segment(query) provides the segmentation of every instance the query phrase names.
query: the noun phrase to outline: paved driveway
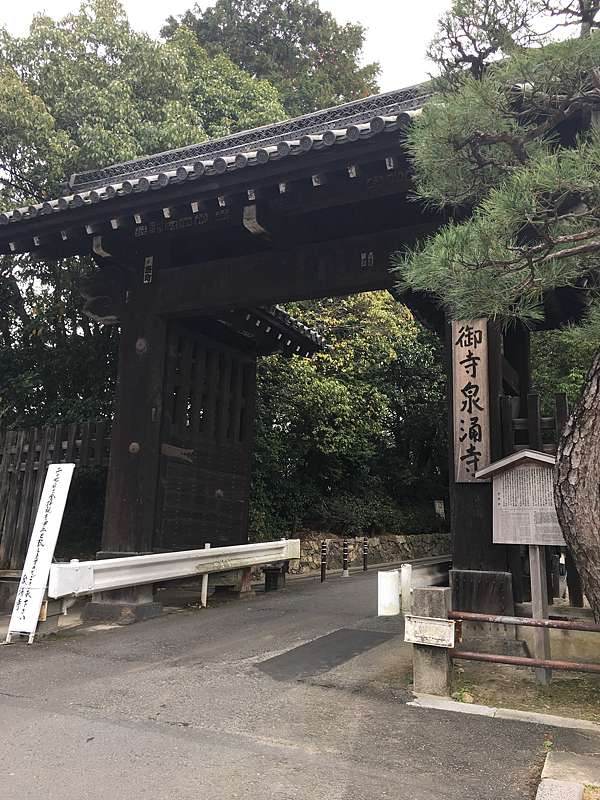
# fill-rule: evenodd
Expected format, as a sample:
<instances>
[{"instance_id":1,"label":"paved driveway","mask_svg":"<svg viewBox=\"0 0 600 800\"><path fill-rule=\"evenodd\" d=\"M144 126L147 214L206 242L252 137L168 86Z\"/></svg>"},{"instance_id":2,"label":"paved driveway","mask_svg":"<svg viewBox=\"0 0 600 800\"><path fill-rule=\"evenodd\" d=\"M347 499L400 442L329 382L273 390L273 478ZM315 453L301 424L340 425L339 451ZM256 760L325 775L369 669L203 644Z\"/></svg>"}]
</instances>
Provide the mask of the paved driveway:
<instances>
[{"instance_id":1,"label":"paved driveway","mask_svg":"<svg viewBox=\"0 0 600 800\"><path fill-rule=\"evenodd\" d=\"M258 596L246 602L230 601L204 611L185 610L129 627L60 636L28 647L20 644L0 648L0 797L15 800L85 800L245 798L268 800L422 800L437 799L509 800L527 798L541 762L544 727L406 707L409 649L401 643L400 618L376 618L376 571L345 578L332 578L323 586L311 579L290 582L286 592ZM556 731L557 747L598 753L600 740L582 733Z\"/></svg>"}]
</instances>

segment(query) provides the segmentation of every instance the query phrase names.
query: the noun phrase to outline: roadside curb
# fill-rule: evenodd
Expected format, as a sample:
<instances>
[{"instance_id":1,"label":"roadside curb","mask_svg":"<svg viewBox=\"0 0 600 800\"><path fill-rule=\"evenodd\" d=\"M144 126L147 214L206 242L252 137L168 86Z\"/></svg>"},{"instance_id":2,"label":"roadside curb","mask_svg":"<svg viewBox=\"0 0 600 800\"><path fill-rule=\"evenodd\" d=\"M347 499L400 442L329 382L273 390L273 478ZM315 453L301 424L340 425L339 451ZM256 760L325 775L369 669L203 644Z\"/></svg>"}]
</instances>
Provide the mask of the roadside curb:
<instances>
[{"instance_id":1,"label":"roadside curb","mask_svg":"<svg viewBox=\"0 0 600 800\"><path fill-rule=\"evenodd\" d=\"M600 786L600 764L596 756L574 754L569 752L552 750L547 754L536 796L536 800L582 800L586 786Z\"/></svg>"},{"instance_id":2,"label":"roadside curb","mask_svg":"<svg viewBox=\"0 0 600 800\"><path fill-rule=\"evenodd\" d=\"M498 708L474 704L461 703L450 698L415 693L415 699L406 704L407 706L472 715L515 721L561 728L585 731L600 735L600 724L591 721L546 714L535 712Z\"/></svg>"},{"instance_id":3,"label":"roadside curb","mask_svg":"<svg viewBox=\"0 0 600 800\"><path fill-rule=\"evenodd\" d=\"M539 784L535 800L583 800L583 794L584 788L583 784L547 779L545 779Z\"/></svg>"}]
</instances>

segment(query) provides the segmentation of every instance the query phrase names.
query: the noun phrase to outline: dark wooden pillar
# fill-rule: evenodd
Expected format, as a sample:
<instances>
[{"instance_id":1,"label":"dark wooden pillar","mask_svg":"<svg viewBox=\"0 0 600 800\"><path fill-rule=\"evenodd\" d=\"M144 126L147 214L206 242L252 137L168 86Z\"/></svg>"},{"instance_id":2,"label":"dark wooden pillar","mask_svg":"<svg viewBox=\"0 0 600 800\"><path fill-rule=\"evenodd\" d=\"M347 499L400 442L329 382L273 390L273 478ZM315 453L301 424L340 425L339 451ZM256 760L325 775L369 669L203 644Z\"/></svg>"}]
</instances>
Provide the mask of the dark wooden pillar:
<instances>
[{"instance_id":1,"label":"dark wooden pillar","mask_svg":"<svg viewBox=\"0 0 600 800\"><path fill-rule=\"evenodd\" d=\"M141 553L152 550L155 521L155 511L160 451L160 435L167 328L166 321L154 312L155 294L153 283L144 283L141 270L128 292L121 327L117 386L115 400L102 545L103 555L122 552Z\"/></svg>"},{"instance_id":2,"label":"dark wooden pillar","mask_svg":"<svg viewBox=\"0 0 600 800\"><path fill-rule=\"evenodd\" d=\"M524 325L515 324L504 333L504 356L518 380L519 416L523 417L527 416L527 398L530 391L531 383L530 342L530 332Z\"/></svg>"},{"instance_id":3,"label":"dark wooden pillar","mask_svg":"<svg viewBox=\"0 0 600 800\"><path fill-rule=\"evenodd\" d=\"M451 325L447 324L447 351L450 467L450 492L451 526L453 541L453 569L451 575L453 594L453 607L457 610L490 613L513 613L513 604L511 580L506 546L492 544L492 492L491 483L459 483L455 482L453 411L452 350ZM488 322L488 351L491 461L501 458L500 396L502 389L502 333L497 325Z\"/></svg>"}]
</instances>

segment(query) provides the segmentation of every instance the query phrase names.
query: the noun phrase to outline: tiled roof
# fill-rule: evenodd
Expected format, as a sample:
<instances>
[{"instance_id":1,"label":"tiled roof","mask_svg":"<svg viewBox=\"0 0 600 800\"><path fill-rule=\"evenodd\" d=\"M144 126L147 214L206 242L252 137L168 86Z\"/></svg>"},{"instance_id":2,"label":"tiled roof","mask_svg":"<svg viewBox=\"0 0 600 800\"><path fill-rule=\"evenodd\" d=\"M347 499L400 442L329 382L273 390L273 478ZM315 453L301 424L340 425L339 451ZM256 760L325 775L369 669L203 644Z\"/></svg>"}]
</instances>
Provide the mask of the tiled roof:
<instances>
[{"instance_id":1,"label":"tiled roof","mask_svg":"<svg viewBox=\"0 0 600 800\"><path fill-rule=\"evenodd\" d=\"M325 348L326 344L324 338L315 330L308 327L294 317L289 314L279 306L273 306L264 309L270 316L282 324L298 333L312 342L316 348L321 349Z\"/></svg>"},{"instance_id":2,"label":"tiled roof","mask_svg":"<svg viewBox=\"0 0 600 800\"><path fill-rule=\"evenodd\" d=\"M407 125L428 96L419 86L374 96L284 122L251 130L192 146L73 176L69 182L73 194L0 214L0 226L18 223L42 215L61 214L70 210L107 201L135 193L142 193L189 181L197 181L206 176L216 176L360 140L395 131Z\"/></svg>"}]
</instances>

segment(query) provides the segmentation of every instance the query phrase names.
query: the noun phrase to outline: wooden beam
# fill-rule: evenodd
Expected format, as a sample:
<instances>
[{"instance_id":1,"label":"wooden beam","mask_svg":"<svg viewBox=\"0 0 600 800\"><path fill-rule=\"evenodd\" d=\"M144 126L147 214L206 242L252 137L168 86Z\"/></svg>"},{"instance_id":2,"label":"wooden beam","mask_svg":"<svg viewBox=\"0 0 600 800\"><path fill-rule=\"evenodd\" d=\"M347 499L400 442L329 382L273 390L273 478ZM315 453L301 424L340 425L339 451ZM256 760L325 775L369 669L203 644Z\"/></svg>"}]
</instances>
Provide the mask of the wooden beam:
<instances>
[{"instance_id":1,"label":"wooden beam","mask_svg":"<svg viewBox=\"0 0 600 800\"><path fill-rule=\"evenodd\" d=\"M504 345L503 349L506 359L518 377L517 389L515 393L519 396L519 403L518 416L527 416L527 395L530 390L531 378L530 355L530 330L523 325L517 324L510 327L504 334Z\"/></svg>"},{"instance_id":2,"label":"wooden beam","mask_svg":"<svg viewBox=\"0 0 600 800\"><path fill-rule=\"evenodd\" d=\"M217 195L228 199L247 191L250 176L248 170L237 170L217 176L197 181L176 182L159 191L133 192L115 198L106 203L93 203L62 214L50 214L39 216L19 224L20 237L24 239L37 235L53 233L60 236L60 227L66 223L71 227L85 229L85 225L95 222L105 222L122 217L133 217L133 213L156 212L161 215L163 207L186 205L192 201L216 202ZM348 163L361 165L379 160L383 163L385 158L397 150L397 164L402 163L403 157L401 145L386 135L304 155L302 158L293 158L270 162L261 166L260 170L252 169L252 187L258 195L259 190L271 187L277 190L278 185L308 178L317 173L330 173L337 170L344 171ZM0 226L0 252L6 252L11 238L6 226ZM87 253L85 239L79 252ZM359 184L359 180L347 181L352 185Z\"/></svg>"},{"instance_id":3,"label":"wooden beam","mask_svg":"<svg viewBox=\"0 0 600 800\"><path fill-rule=\"evenodd\" d=\"M278 196L270 198L270 206L283 212L296 213L354 204L369 199L394 195L404 196L415 187L406 169L401 164L389 171L378 170L371 173L360 164L360 174L353 178L341 172L337 176L331 175L327 185L321 192L315 192L312 184L308 187L288 182L279 185Z\"/></svg>"},{"instance_id":4,"label":"wooden beam","mask_svg":"<svg viewBox=\"0 0 600 800\"><path fill-rule=\"evenodd\" d=\"M269 232L265 226L259 219L256 205L252 204L244 207L242 217L243 225L245 229L255 236L269 237Z\"/></svg>"},{"instance_id":5,"label":"wooden beam","mask_svg":"<svg viewBox=\"0 0 600 800\"><path fill-rule=\"evenodd\" d=\"M528 444L529 448L540 451L543 449L542 444L540 401L539 395L531 392L527 397L527 423L529 440Z\"/></svg>"},{"instance_id":6,"label":"wooden beam","mask_svg":"<svg viewBox=\"0 0 600 800\"><path fill-rule=\"evenodd\" d=\"M199 314L237 305L264 305L294 300L333 296L393 287L397 280L390 270L392 253L414 243L418 234L414 229L401 229L381 233L300 247L292 250L273 250L252 255L169 269L155 270L157 313L174 316Z\"/></svg>"}]
</instances>

